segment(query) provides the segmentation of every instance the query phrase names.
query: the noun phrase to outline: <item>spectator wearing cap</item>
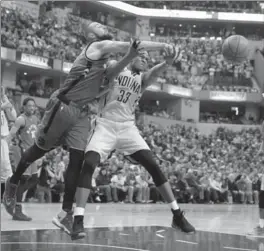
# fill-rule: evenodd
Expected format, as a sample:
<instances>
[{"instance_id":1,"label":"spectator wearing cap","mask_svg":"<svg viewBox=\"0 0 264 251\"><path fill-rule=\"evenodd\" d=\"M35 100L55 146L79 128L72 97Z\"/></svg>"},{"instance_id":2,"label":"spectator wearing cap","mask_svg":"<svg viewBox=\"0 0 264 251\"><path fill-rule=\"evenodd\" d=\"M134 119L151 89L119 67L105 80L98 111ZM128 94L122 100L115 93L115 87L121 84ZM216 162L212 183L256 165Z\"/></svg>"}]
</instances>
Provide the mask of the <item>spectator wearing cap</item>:
<instances>
[{"instance_id":1,"label":"spectator wearing cap","mask_svg":"<svg viewBox=\"0 0 264 251\"><path fill-rule=\"evenodd\" d=\"M98 177L97 175L96 182L97 188L99 188L99 191L105 196L106 200L107 203L112 202L111 188L110 184L111 182L110 178L107 174L106 168L104 167L102 167L99 172Z\"/></svg>"},{"instance_id":2,"label":"spectator wearing cap","mask_svg":"<svg viewBox=\"0 0 264 251\"><path fill-rule=\"evenodd\" d=\"M187 182L184 178L185 173L184 170L180 171L178 170L174 172L175 178L173 176L173 179L175 179L174 184L176 195L175 193L177 199L178 197L182 203L187 203L192 201L193 203L193 189L189 186Z\"/></svg>"}]
</instances>

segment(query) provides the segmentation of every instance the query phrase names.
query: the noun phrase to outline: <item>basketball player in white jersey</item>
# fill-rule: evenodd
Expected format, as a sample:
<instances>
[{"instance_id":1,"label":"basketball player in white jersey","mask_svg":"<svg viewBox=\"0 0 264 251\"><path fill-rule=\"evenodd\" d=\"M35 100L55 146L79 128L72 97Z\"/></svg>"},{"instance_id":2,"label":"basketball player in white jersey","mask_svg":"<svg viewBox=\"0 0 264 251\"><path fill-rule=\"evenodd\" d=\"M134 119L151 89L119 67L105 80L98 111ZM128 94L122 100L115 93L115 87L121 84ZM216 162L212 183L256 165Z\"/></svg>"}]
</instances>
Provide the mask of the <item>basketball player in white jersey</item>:
<instances>
[{"instance_id":1,"label":"basketball player in white jersey","mask_svg":"<svg viewBox=\"0 0 264 251\"><path fill-rule=\"evenodd\" d=\"M12 169L10 161L9 152L9 144L10 142L8 141L9 133L8 120L13 121L15 120L17 115L15 110L13 106L10 102L5 94L5 91L3 87L1 89L1 197L2 197L5 187L5 183L8 177L12 176Z\"/></svg>"},{"instance_id":2,"label":"basketball player in white jersey","mask_svg":"<svg viewBox=\"0 0 264 251\"><path fill-rule=\"evenodd\" d=\"M98 114L95 125L87 144L85 158L78 185L76 195L76 207L74 210L74 220L72 234L72 240L84 238L85 235L83 223L85 207L89 194L87 187L91 189L91 181L94 170L99 163L105 160L114 149L121 151L143 166L150 173L157 188L164 199L169 205L172 211L173 215L172 227L179 228L183 231L189 233L195 231L194 227L186 220L175 199L170 186L160 168L157 164L149 147L141 135L135 124L135 109L142 94L147 87L154 82L160 73L165 70L168 65L181 58L180 50L173 47L169 50L165 50L165 61L144 72L147 68L147 63L148 55L146 51L132 61L131 66L131 70L123 70L114 81L110 91L105 96L101 98Z\"/></svg>"},{"instance_id":3,"label":"basketball player in white jersey","mask_svg":"<svg viewBox=\"0 0 264 251\"><path fill-rule=\"evenodd\" d=\"M37 129L35 144L24 152L14 174L7 180L5 193L3 199L3 203L7 212L13 216L16 203L16 197L17 187L23 174L31 164L55 147L59 145L66 145L69 150L69 165L66 171L65 180L65 190L62 211L59 215L58 225L63 229L67 229L72 217L72 209L76 187L82 165L87 136L90 130L88 121L91 114L90 105L109 88L107 84L104 80L108 77L104 67L111 53L127 52L131 45L130 42L111 41L113 37L106 27L98 23L93 22L87 27L88 44L76 59L63 85L51 95L41 122ZM167 47L170 48L169 44L146 41L142 41L139 47L148 50L159 50ZM131 60L130 56L123 59L127 65Z\"/></svg>"}]
</instances>

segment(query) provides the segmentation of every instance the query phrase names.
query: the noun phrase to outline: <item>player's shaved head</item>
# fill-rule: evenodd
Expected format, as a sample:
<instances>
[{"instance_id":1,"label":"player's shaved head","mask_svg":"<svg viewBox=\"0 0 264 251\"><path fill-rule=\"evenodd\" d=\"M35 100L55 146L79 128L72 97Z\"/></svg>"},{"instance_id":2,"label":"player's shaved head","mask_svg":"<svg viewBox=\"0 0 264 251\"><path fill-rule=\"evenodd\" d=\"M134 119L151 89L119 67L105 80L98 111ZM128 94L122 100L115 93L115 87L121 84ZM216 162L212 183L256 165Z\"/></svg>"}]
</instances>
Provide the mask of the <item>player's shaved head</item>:
<instances>
[{"instance_id":1,"label":"player's shaved head","mask_svg":"<svg viewBox=\"0 0 264 251\"><path fill-rule=\"evenodd\" d=\"M101 24L96 22L92 22L92 24L91 22L87 28L89 38L90 36L91 38L93 34L97 39L104 40L112 40L113 38L113 36L107 27Z\"/></svg>"}]
</instances>

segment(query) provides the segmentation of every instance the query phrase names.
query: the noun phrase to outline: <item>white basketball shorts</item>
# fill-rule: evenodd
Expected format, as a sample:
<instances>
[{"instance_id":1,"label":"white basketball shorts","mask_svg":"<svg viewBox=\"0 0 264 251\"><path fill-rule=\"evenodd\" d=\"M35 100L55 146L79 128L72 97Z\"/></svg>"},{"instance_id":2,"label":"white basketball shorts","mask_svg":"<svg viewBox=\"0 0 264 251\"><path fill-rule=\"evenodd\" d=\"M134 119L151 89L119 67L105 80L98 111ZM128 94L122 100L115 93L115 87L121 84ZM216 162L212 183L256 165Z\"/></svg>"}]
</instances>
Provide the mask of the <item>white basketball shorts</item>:
<instances>
[{"instance_id":1,"label":"white basketball shorts","mask_svg":"<svg viewBox=\"0 0 264 251\"><path fill-rule=\"evenodd\" d=\"M1 183L4 183L8 177L10 177L12 174L12 169L10 161L9 153L9 149L7 141L5 139L1 139L1 173Z\"/></svg>"},{"instance_id":2,"label":"white basketball shorts","mask_svg":"<svg viewBox=\"0 0 264 251\"><path fill-rule=\"evenodd\" d=\"M135 121L121 122L116 122L102 118L97 118L94 123L93 129L91 132L87 142L86 152L90 151L94 151L100 154L101 162L105 161L108 157L110 153L114 150L120 151L126 155L130 155L140 150L149 150L149 147L145 141L140 134L140 133L134 122Z\"/></svg>"}]
</instances>

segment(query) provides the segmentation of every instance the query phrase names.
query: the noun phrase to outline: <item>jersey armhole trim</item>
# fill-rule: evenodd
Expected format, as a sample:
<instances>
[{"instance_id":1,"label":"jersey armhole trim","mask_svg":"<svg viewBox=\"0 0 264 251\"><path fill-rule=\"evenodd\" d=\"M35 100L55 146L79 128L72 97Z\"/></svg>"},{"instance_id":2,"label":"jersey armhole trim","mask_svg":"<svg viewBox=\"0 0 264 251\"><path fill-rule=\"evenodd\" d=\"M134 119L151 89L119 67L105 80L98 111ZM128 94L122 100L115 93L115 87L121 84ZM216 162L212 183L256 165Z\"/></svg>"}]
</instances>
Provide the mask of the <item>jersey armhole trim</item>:
<instances>
[{"instance_id":1,"label":"jersey armhole trim","mask_svg":"<svg viewBox=\"0 0 264 251\"><path fill-rule=\"evenodd\" d=\"M107 58L105 58L94 60L87 57L87 51L91 44L93 44L95 42L99 42L99 40L94 40L96 41L92 41L89 43L88 44L86 47L85 52L85 57L88 61L93 62L97 62L107 60Z\"/></svg>"}]
</instances>

